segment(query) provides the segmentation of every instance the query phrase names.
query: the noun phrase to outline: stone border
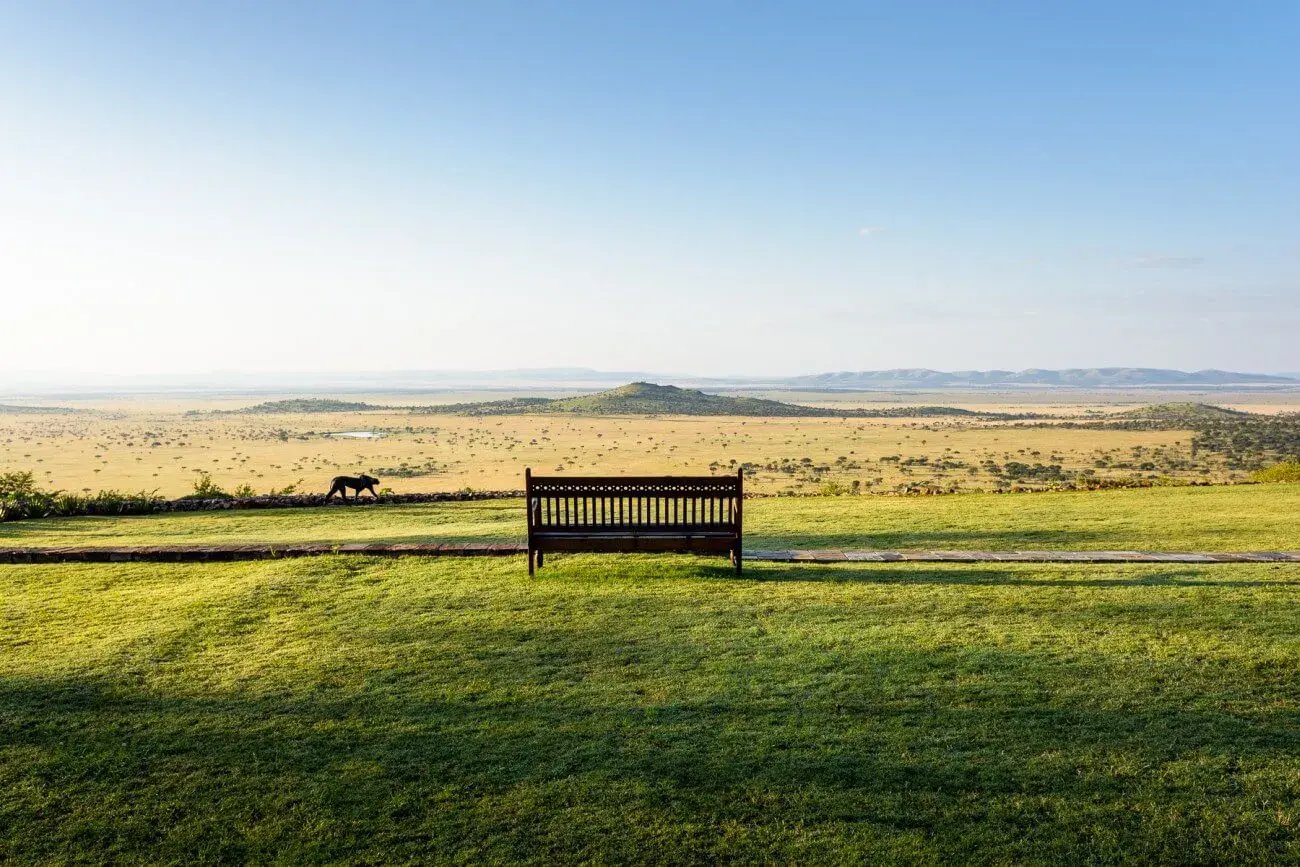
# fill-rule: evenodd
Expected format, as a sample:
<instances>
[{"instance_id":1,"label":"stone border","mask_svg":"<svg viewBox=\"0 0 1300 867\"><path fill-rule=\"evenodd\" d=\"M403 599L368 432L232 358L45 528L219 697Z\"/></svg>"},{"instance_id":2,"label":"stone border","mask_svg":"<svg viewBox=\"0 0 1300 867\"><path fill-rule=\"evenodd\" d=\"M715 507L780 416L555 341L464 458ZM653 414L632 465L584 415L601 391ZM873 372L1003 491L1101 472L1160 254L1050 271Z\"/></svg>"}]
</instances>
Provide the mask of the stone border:
<instances>
[{"instance_id":1,"label":"stone border","mask_svg":"<svg viewBox=\"0 0 1300 867\"><path fill-rule=\"evenodd\" d=\"M202 499L161 500L153 513L255 509L269 509L319 507L352 507L474 501L523 498L524 491L503 490L499 491L465 491L424 493L384 494L377 497L366 496L353 496L345 500L336 497L329 498L324 494L262 495L245 498Z\"/></svg>"},{"instance_id":2,"label":"stone border","mask_svg":"<svg viewBox=\"0 0 1300 867\"><path fill-rule=\"evenodd\" d=\"M386 494L378 496L354 496L347 499L331 498L324 494L278 495L261 495L243 498L195 499L187 497L173 500L131 495L121 499L102 501L93 497L73 497L81 504L62 514L54 514L56 499L50 493L12 501L12 508L7 509L0 502L0 522L88 517L129 517L184 512L262 509L364 507L374 506L493 500L523 498L524 491L481 491L464 490L453 492Z\"/></svg>"},{"instance_id":3,"label":"stone border","mask_svg":"<svg viewBox=\"0 0 1300 867\"><path fill-rule=\"evenodd\" d=\"M352 543L344 544L310 543L302 544L290 543L282 545L251 544L247 545L93 547L87 546L24 548L0 548L0 564L30 563L109 562L220 562L275 559L330 555L405 556L492 556L521 554L526 552L526 546L512 543Z\"/></svg>"},{"instance_id":4,"label":"stone border","mask_svg":"<svg viewBox=\"0 0 1300 867\"><path fill-rule=\"evenodd\" d=\"M1110 551L1078 551L1056 550L1017 551L916 550L906 551L828 549L824 550L771 550L746 553L745 559L772 562L817 563L853 562L987 563L992 562L1023 563L1080 563L1103 564L1141 563L1232 563L1255 562L1300 562L1300 552L1174 552L1114 550Z\"/></svg>"},{"instance_id":5,"label":"stone border","mask_svg":"<svg viewBox=\"0 0 1300 867\"><path fill-rule=\"evenodd\" d=\"M346 544L304 543L279 545L252 544L248 545L0 548L0 564L31 564L99 562L226 562L331 555L458 557L465 556L506 556L526 553L526 545L516 543L350 543ZM760 550L747 553L745 559L752 562L810 563L815 564L854 562L887 563L1064 563L1081 564L1169 563L1300 563L1300 551L1270 552L1038 551L966 551L944 550L900 551L831 549L827 550Z\"/></svg>"}]
</instances>

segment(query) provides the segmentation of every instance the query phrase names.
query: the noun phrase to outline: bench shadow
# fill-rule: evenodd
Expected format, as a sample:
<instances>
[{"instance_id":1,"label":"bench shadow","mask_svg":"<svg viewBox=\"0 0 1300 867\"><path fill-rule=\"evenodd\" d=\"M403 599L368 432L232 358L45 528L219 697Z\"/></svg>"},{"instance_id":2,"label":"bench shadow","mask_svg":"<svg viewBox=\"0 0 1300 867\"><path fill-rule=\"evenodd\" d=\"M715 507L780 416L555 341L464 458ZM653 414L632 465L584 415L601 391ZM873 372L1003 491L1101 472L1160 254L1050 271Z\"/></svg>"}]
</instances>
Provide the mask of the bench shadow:
<instances>
[{"instance_id":1,"label":"bench shadow","mask_svg":"<svg viewBox=\"0 0 1300 867\"><path fill-rule=\"evenodd\" d=\"M747 532L745 538L746 547L756 550L874 549L881 550L954 548L1000 550L1046 547L1064 549L1116 548L1113 535L1095 531L1050 529L1046 530L934 530L835 533L766 534L759 532Z\"/></svg>"}]
</instances>

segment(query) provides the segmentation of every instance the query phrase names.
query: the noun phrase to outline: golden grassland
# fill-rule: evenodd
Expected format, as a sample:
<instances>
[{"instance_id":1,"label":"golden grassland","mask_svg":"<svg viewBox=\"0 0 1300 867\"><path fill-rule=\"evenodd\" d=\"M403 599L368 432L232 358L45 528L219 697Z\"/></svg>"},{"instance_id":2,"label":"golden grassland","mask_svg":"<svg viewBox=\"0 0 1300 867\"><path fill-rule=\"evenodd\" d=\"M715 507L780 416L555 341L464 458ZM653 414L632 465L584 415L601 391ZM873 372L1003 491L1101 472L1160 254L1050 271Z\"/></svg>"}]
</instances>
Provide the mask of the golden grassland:
<instances>
[{"instance_id":1,"label":"golden grassland","mask_svg":"<svg viewBox=\"0 0 1300 867\"><path fill-rule=\"evenodd\" d=\"M0 470L31 470L43 486L77 492L108 489L157 491L166 496L187 494L201 471L229 490L245 484L260 492L297 484L302 491L325 490L332 475L369 471L395 492L519 488L525 466L537 472L691 474L734 471L739 464L755 465L750 488L765 492L815 493L829 484L886 492L910 483L958 490L993 489L999 485L987 462L1059 465L1066 473L1090 468L1099 477L1161 476L1217 482L1238 478L1206 454L1192 461L1190 432L1076 429L945 418L905 419L518 416L470 417L412 414L404 410L266 415L221 414L265 400L260 397L147 397L62 402L84 413L0 416ZM1068 394L1049 404L1044 394L825 393L773 392L770 397L839 406L892 406L938 402L985 411L1037 411L1065 417L1169 396L1162 394ZM348 400L403 405L502 397L503 393L347 396ZM1258 412L1297 408L1300 394L1229 394L1225 403ZM369 430L383 435L375 439L353 439L330 434Z\"/></svg>"}]
</instances>

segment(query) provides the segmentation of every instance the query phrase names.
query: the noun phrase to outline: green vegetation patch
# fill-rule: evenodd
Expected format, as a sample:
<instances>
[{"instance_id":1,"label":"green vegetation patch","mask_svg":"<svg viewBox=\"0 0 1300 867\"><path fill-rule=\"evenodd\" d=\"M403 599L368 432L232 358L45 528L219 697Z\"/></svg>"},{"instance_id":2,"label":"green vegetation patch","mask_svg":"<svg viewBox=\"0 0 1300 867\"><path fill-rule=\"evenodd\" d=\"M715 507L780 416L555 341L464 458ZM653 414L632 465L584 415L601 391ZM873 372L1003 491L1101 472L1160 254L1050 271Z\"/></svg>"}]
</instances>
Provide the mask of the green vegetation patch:
<instances>
[{"instance_id":1,"label":"green vegetation patch","mask_svg":"<svg viewBox=\"0 0 1300 867\"><path fill-rule=\"evenodd\" d=\"M1262 483L1295 483L1300 482L1300 461L1285 461L1258 471L1252 475L1255 480Z\"/></svg>"},{"instance_id":2,"label":"green vegetation patch","mask_svg":"<svg viewBox=\"0 0 1300 867\"><path fill-rule=\"evenodd\" d=\"M1284 414L1271 416L1251 416L1244 420L1210 422L1196 427L1194 444L1197 448L1218 453L1224 456L1228 469L1258 469L1273 461L1300 462L1300 414Z\"/></svg>"},{"instance_id":3,"label":"green vegetation patch","mask_svg":"<svg viewBox=\"0 0 1300 867\"><path fill-rule=\"evenodd\" d=\"M294 398L281 400L263 402L243 409L224 411L230 414L278 414L336 413L391 409L391 407L360 402L343 401L334 399L314 398Z\"/></svg>"},{"instance_id":4,"label":"green vegetation patch","mask_svg":"<svg viewBox=\"0 0 1300 867\"><path fill-rule=\"evenodd\" d=\"M55 407L35 406L0 404L0 415L31 415L54 414L74 414L84 412L83 410L64 407Z\"/></svg>"},{"instance_id":5,"label":"green vegetation patch","mask_svg":"<svg viewBox=\"0 0 1300 867\"><path fill-rule=\"evenodd\" d=\"M1159 404L1113 414L1101 421L1057 423L1057 428L1086 427L1120 430L1163 431L1188 430L1193 432L1193 460L1197 453L1215 453L1221 457L1226 468L1233 471L1257 470L1277 461L1300 461L1300 413L1259 414L1205 404L1184 402Z\"/></svg>"}]
</instances>

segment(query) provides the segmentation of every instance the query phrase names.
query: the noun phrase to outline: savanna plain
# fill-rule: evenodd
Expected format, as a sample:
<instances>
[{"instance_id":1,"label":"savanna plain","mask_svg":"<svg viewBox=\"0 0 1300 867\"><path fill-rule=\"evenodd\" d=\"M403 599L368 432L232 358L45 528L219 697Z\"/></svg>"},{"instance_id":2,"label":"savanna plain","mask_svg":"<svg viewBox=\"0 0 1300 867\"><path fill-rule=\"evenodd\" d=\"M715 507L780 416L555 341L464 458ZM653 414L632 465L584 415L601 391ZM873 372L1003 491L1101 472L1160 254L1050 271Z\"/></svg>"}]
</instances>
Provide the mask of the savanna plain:
<instances>
[{"instance_id":1,"label":"savanna plain","mask_svg":"<svg viewBox=\"0 0 1300 867\"><path fill-rule=\"evenodd\" d=\"M1245 480L1249 471L1214 451L1194 448L1195 431L1172 424L1098 427L1099 419L1150 405L1185 406L1206 402L1267 417L1300 411L1300 392L1218 393L1101 392L1099 393L907 393L765 392L762 396L825 409L898 411L917 406L944 406L975 414L884 417L761 417L652 414L477 415L436 412L439 405L502 398L502 393L389 394L306 401L286 413L274 396L177 397L153 396L47 401L49 412L0 413L0 468L31 471L42 486L83 494L104 489L156 492L171 497L187 494L205 473L226 490L325 492L333 475L369 472L394 492L519 489L526 465L536 472L705 474L745 467L749 490L767 493L978 491L1050 484L1081 475L1100 479L1163 478L1211 482Z\"/></svg>"},{"instance_id":2,"label":"savanna plain","mask_svg":"<svg viewBox=\"0 0 1300 867\"><path fill-rule=\"evenodd\" d=\"M342 556L227 564L0 565L0 861L378 861L643 862L754 861L1279 863L1300 860L1300 567L1284 563L1096 566L749 563L737 578L723 559L557 556L530 581L522 557L386 559ZM746 508L749 547L1296 550L1300 484L1187 485L1250 478L1215 450L1191 454L1197 431L1075 427L968 418L429 416L390 410L312 414L216 414L239 400L189 405L172 400L78 406L87 413L5 416L1 469L30 470L62 488L145 487L183 495L201 468L222 484L321 489L334 472L372 470L397 491L518 487L523 466L570 472L706 472L747 465L756 491L822 495L752 499ZM0 546L318 541L518 540L523 502L503 501L51 519L0 523ZM992 494L1049 480L1006 474L1008 463L1154 482L1137 489ZM1056 417L1116 411L1106 396L1050 407ZM870 496L952 484L971 493L942 496ZM324 437L337 432L382 432L379 438Z\"/></svg>"}]
</instances>

